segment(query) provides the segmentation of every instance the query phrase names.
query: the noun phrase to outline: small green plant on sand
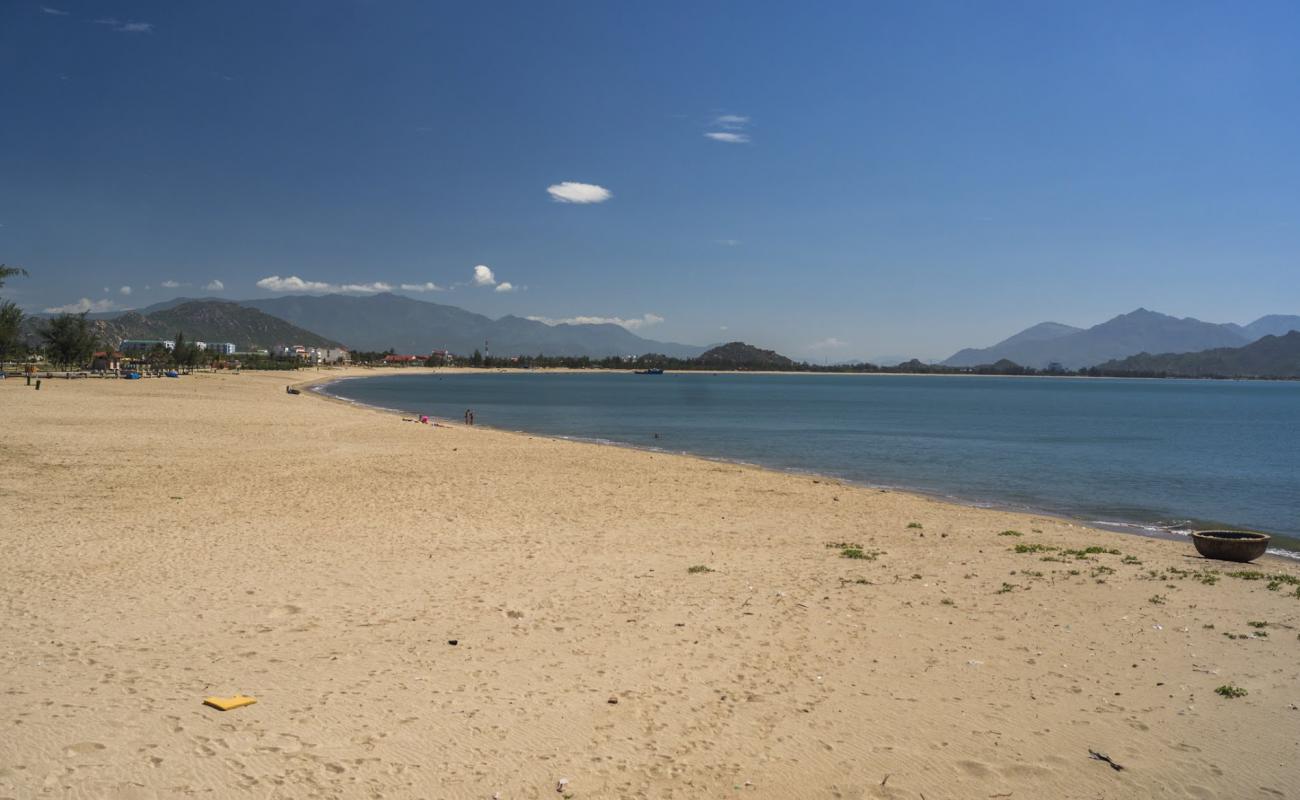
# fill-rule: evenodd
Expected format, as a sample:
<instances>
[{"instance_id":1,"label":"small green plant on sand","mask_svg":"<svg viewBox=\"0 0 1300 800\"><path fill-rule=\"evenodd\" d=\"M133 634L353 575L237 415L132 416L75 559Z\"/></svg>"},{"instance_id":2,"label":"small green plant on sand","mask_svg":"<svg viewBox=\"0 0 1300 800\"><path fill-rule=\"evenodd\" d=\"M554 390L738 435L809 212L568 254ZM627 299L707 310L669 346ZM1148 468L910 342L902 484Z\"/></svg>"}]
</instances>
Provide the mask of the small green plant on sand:
<instances>
[{"instance_id":1,"label":"small green plant on sand","mask_svg":"<svg viewBox=\"0 0 1300 800\"><path fill-rule=\"evenodd\" d=\"M1058 548L1053 546L1036 543L1022 543L1017 545L1013 548L1014 552L1022 554L1027 553L1049 552L1058 550Z\"/></svg>"},{"instance_id":2,"label":"small green plant on sand","mask_svg":"<svg viewBox=\"0 0 1300 800\"><path fill-rule=\"evenodd\" d=\"M1243 697L1248 694L1246 689L1229 684L1219 686L1215 689L1215 693L1223 697L1231 699Z\"/></svg>"},{"instance_id":3,"label":"small green plant on sand","mask_svg":"<svg viewBox=\"0 0 1300 800\"><path fill-rule=\"evenodd\" d=\"M906 527L909 529L923 529L923 524L916 522L909 522Z\"/></svg>"},{"instance_id":4,"label":"small green plant on sand","mask_svg":"<svg viewBox=\"0 0 1300 800\"><path fill-rule=\"evenodd\" d=\"M845 542L826 542L825 547L829 549L837 549L856 548L861 549L862 545L858 543L843 541Z\"/></svg>"},{"instance_id":5,"label":"small green plant on sand","mask_svg":"<svg viewBox=\"0 0 1300 800\"><path fill-rule=\"evenodd\" d=\"M874 561L881 553L877 551L866 551L859 547L846 547L841 550L841 557L850 559Z\"/></svg>"},{"instance_id":6,"label":"small green plant on sand","mask_svg":"<svg viewBox=\"0 0 1300 800\"><path fill-rule=\"evenodd\" d=\"M1121 563L1128 565L1141 565L1143 562L1132 555L1127 555L1122 559Z\"/></svg>"},{"instance_id":7,"label":"small green plant on sand","mask_svg":"<svg viewBox=\"0 0 1300 800\"><path fill-rule=\"evenodd\" d=\"M1003 582L1000 589L994 594L1004 594L1013 592L1015 589L1020 588L1019 586L1005 582Z\"/></svg>"},{"instance_id":8,"label":"small green plant on sand","mask_svg":"<svg viewBox=\"0 0 1300 800\"><path fill-rule=\"evenodd\" d=\"M693 574L710 573L715 571L706 565L695 565L688 568L688 573Z\"/></svg>"},{"instance_id":9,"label":"small green plant on sand","mask_svg":"<svg viewBox=\"0 0 1300 800\"><path fill-rule=\"evenodd\" d=\"M1269 581L1266 588L1272 591L1277 591L1283 584L1300 587L1300 578L1293 575L1282 573L1269 574L1255 570L1243 570L1224 573L1227 577L1250 581L1263 580Z\"/></svg>"},{"instance_id":10,"label":"small green plant on sand","mask_svg":"<svg viewBox=\"0 0 1300 800\"><path fill-rule=\"evenodd\" d=\"M1014 530L1004 530L997 535L1001 536L1020 537L1023 535L1021 532Z\"/></svg>"},{"instance_id":11,"label":"small green plant on sand","mask_svg":"<svg viewBox=\"0 0 1300 800\"><path fill-rule=\"evenodd\" d=\"M955 601L951 598L945 597L940 600L940 604L946 606L955 606Z\"/></svg>"},{"instance_id":12,"label":"small green plant on sand","mask_svg":"<svg viewBox=\"0 0 1300 800\"><path fill-rule=\"evenodd\" d=\"M1270 624L1266 621L1249 621L1247 624L1252 627L1261 629L1266 627Z\"/></svg>"},{"instance_id":13,"label":"small green plant on sand","mask_svg":"<svg viewBox=\"0 0 1300 800\"><path fill-rule=\"evenodd\" d=\"M1148 602L1155 605L1162 605L1166 603L1167 599L1165 596L1157 594L1149 598Z\"/></svg>"}]
</instances>

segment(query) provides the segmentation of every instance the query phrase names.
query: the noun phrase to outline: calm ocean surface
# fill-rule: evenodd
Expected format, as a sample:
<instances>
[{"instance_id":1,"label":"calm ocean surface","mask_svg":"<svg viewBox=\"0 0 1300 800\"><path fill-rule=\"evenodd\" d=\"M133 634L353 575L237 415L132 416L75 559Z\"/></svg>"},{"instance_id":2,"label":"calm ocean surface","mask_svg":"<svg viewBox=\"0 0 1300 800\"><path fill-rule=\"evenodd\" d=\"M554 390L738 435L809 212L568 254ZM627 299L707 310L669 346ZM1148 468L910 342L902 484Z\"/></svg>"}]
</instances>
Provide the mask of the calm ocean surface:
<instances>
[{"instance_id":1,"label":"calm ocean surface","mask_svg":"<svg viewBox=\"0 0 1300 800\"><path fill-rule=\"evenodd\" d=\"M1092 521L1163 527L1216 525L1260 530L1283 537L1275 545L1300 552L1300 382L1264 382L829 375L674 375L504 373L461 375L397 375L340 381L327 387L329 394L370 405L458 420L472 407L480 424L547 435L618 443L822 474L868 484L913 489L970 502L1040 510Z\"/></svg>"}]
</instances>

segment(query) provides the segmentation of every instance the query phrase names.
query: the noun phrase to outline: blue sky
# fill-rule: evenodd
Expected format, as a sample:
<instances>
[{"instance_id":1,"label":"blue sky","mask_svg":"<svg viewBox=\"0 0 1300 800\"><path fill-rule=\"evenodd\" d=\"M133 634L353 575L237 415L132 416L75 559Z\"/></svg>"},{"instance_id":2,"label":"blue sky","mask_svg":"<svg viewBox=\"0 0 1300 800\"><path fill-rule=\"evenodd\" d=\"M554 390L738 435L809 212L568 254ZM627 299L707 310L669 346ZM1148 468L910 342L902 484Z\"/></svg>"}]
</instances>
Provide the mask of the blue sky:
<instances>
[{"instance_id":1,"label":"blue sky","mask_svg":"<svg viewBox=\"0 0 1300 800\"><path fill-rule=\"evenodd\" d=\"M238 299L344 286L359 292L380 287L497 316L620 318L646 337L703 344L738 338L802 357L836 360L891 355L942 358L963 345L985 345L1043 319L1087 326L1139 306L1215 321L1247 322L1265 313L1300 313L1300 5L1293 3L716 3L134 2L51 0L0 5L0 260L33 272L2 290L31 311L80 304L126 309L181 295Z\"/></svg>"}]
</instances>

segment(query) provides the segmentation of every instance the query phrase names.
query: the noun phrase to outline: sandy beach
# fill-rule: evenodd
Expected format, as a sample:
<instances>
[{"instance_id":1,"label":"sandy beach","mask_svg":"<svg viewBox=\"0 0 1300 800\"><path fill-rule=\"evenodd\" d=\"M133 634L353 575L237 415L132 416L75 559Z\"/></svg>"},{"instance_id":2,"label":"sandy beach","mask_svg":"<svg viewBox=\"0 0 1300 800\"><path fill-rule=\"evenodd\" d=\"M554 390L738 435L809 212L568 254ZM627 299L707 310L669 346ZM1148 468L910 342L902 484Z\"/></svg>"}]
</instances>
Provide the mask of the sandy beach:
<instances>
[{"instance_id":1,"label":"sandy beach","mask_svg":"<svg viewBox=\"0 0 1300 800\"><path fill-rule=\"evenodd\" d=\"M177 380L48 380L38 393L17 380L0 381L0 589L5 617L0 632L0 797L499 798L1300 798L1300 565L1270 556L1246 567L1200 559L1189 544L1129 536L1046 517L954 505L919 496L690 458L486 430L403 422L400 416L283 390L313 374L199 374ZM258 703L224 713L201 705L205 695L252 694ZM1217 695L1219 686L1245 689L1241 698ZM1106 753L1123 771L1088 755Z\"/></svg>"}]
</instances>

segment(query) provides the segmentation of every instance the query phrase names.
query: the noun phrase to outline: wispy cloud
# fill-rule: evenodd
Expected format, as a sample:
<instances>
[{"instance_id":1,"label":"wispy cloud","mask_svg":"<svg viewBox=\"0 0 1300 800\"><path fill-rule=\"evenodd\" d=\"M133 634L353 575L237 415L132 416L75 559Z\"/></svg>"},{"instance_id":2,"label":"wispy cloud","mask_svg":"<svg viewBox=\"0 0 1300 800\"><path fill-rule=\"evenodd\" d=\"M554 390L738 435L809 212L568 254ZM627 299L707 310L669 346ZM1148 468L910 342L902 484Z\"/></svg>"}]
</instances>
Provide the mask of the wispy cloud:
<instances>
[{"instance_id":1,"label":"wispy cloud","mask_svg":"<svg viewBox=\"0 0 1300 800\"><path fill-rule=\"evenodd\" d=\"M392 285L384 282L332 284L334 283L305 280L297 276L282 277L274 275L256 281L256 286L264 290L297 293L343 293L370 294L392 291Z\"/></svg>"},{"instance_id":2,"label":"wispy cloud","mask_svg":"<svg viewBox=\"0 0 1300 800\"><path fill-rule=\"evenodd\" d=\"M749 134L745 132L750 122L750 116L735 114L723 114L713 118L709 125L710 129L703 134L708 139L719 142L733 144L742 144L751 142Z\"/></svg>"},{"instance_id":3,"label":"wispy cloud","mask_svg":"<svg viewBox=\"0 0 1300 800\"><path fill-rule=\"evenodd\" d=\"M174 280L169 279L162 281L160 285L164 288L172 289L181 287L183 284Z\"/></svg>"},{"instance_id":4,"label":"wispy cloud","mask_svg":"<svg viewBox=\"0 0 1300 800\"><path fill-rule=\"evenodd\" d=\"M516 290L516 287L511 283L507 281L503 281L495 287L494 291L499 292L511 292Z\"/></svg>"},{"instance_id":5,"label":"wispy cloud","mask_svg":"<svg viewBox=\"0 0 1300 800\"><path fill-rule=\"evenodd\" d=\"M84 297L73 303L69 303L65 305L45 308L44 313L68 313L101 312L116 310L117 306L112 300L107 298L94 301Z\"/></svg>"},{"instance_id":6,"label":"wispy cloud","mask_svg":"<svg viewBox=\"0 0 1300 800\"><path fill-rule=\"evenodd\" d=\"M732 130L742 129L747 126L750 121L750 117L742 115L728 114L716 116L712 122L712 126Z\"/></svg>"},{"instance_id":7,"label":"wispy cloud","mask_svg":"<svg viewBox=\"0 0 1300 800\"><path fill-rule=\"evenodd\" d=\"M664 322L664 317L651 313L647 313L638 318L626 318L607 316L578 316L567 318L552 318L540 316L529 316L527 319L553 326L562 324L573 325L615 324L630 330L637 330Z\"/></svg>"},{"instance_id":8,"label":"wispy cloud","mask_svg":"<svg viewBox=\"0 0 1300 800\"><path fill-rule=\"evenodd\" d=\"M547 187L547 191L556 202L575 204L591 204L604 202L612 198L612 191L598 185L567 181Z\"/></svg>"},{"instance_id":9,"label":"wispy cloud","mask_svg":"<svg viewBox=\"0 0 1300 800\"><path fill-rule=\"evenodd\" d=\"M493 270L489 267L485 265L475 265L473 272L473 281L475 285L482 286L491 286L497 283Z\"/></svg>"},{"instance_id":10,"label":"wispy cloud","mask_svg":"<svg viewBox=\"0 0 1300 800\"><path fill-rule=\"evenodd\" d=\"M127 296L131 295L132 291L132 287L128 285L123 285L125 286L120 287L119 291L122 295Z\"/></svg>"},{"instance_id":11,"label":"wispy cloud","mask_svg":"<svg viewBox=\"0 0 1300 800\"><path fill-rule=\"evenodd\" d=\"M445 287L440 286L432 282L427 282L420 284L401 284L400 287L403 291L414 292L435 292L446 291Z\"/></svg>"},{"instance_id":12,"label":"wispy cloud","mask_svg":"<svg viewBox=\"0 0 1300 800\"><path fill-rule=\"evenodd\" d=\"M822 350L839 349L848 346L848 343L835 337L829 337L808 345L808 350Z\"/></svg>"},{"instance_id":13,"label":"wispy cloud","mask_svg":"<svg viewBox=\"0 0 1300 800\"><path fill-rule=\"evenodd\" d=\"M45 14L57 16L68 16L69 12L51 7L41 6L40 9Z\"/></svg>"},{"instance_id":14,"label":"wispy cloud","mask_svg":"<svg viewBox=\"0 0 1300 800\"><path fill-rule=\"evenodd\" d=\"M136 33L149 33L153 31L154 27L152 23L137 21L123 21L111 17L93 20L97 24L103 25L117 32Z\"/></svg>"},{"instance_id":15,"label":"wispy cloud","mask_svg":"<svg viewBox=\"0 0 1300 800\"><path fill-rule=\"evenodd\" d=\"M219 292L224 290L224 284L221 280L213 279L203 287L207 291Z\"/></svg>"}]
</instances>

